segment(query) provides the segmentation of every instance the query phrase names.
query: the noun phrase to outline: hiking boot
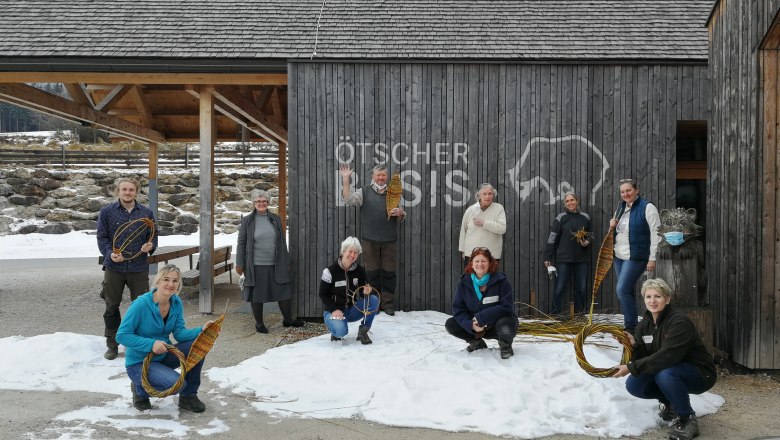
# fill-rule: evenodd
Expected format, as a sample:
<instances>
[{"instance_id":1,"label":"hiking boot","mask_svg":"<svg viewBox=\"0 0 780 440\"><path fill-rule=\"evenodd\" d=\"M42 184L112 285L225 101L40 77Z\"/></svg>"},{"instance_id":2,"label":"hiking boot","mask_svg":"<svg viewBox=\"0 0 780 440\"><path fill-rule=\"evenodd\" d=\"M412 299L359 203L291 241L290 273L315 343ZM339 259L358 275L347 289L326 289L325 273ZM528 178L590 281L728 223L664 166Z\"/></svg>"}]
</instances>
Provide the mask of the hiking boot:
<instances>
[{"instance_id":1,"label":"hiking boot","mask_svg":"<svg viewBox=\"0 0 780 440\"><path fill-rule=\"evenodd\" d=\"M284 321L283 322L283 327L303 327L305 326L305 322L298 318L294 319L296 320L290 322Z\"/></svg>"},{"instance_id":2,"label":"hiking boot","mask_svg":"<svg viewBox=\"0 0 780 440\"><path fill-rule=\"evenodd\" d=\"M481 339L475 339L469 342L467 349L468 352L473 352L480 349L484 349L488 347L484 339L479 338Z\"/></svg>"},{"instance_id":3,"label":"hiking boot","mask_svg":"<svg viewBox=\"0 0 780 440\"><path fill-rule=\"evenodd\" d=\"M356 339L362 343L364 345L371 344L372 340L368 337L369 328L362 325L360 325L358 335Z\"/></svg>"},{"instance_id":4,"label":"hiking boot","mask_svg":"<svg viewBox=\"0 0 780 440\"><path fill-rule=\"evenodd\" d=\"M137 410L142 411L151 410L151 405L150 401L148 397L140 397L136 392L135 384L131 382L132 399L133 405Z\"/></svg>"},{"instance_id":5,"label":"hiking boot","mask_svg":"<svg viewBox=\"0 0 780 440\"><path fill-rule=\"evenodd\" d=\"M699 435L698 421L694 413L688 417L680 416L673 424L669 434L669 440L691 440Z\"/></svg>"},{"instance_id":6,"label":"hiking boot","mask_svg":"<svg viewBox=\"0 0 780 440\"><path fill-rule=\"evenodd\" d=\"M674 420L677 416L671 404L665 403L659 403L660 410L658 416L663 420L668 422Z\"/></svg>"},{"instance_id":7,"label":"hiking boot","mask_svg":"<svg viewBox=\"0 0 780 440\"><path fill-rule=\"evenodd\" d=\"M503 359L507 359L513 356L514 352L513 351L511 342L506 343L508 342L499 341L500 352L502 360Z\"/></svg>"},{"instance_id":8,"label":"hiking boot","mask_svg":"<svg viewBox=\"0 0 780 440\"><path fill-rule=\"evenodd\" d=\"M268 334L269 332L269 331L265 325L258 325L256 324L255 326L258 333Z\"/></svg>"},{"instance_id":9,"label":"hiking boot","mask_svg":"<svg viewBox=\"0 0 780 440\"><path fill-rule=\"evenodd\" d=\"M341 341L342 339L343 338L337 337L336 336L331 334L331 339L329 340L334 341Z\"/></svg>"},{"instance_id":10,"label":"hiking boot","mask_svg":"<svg viewBox=\"0 0 780 440\"><path fill-rule=\"evenodd\" d=\"M393 306L388 306L390 305L386 306L385 306L383 310L388 316L393 316L395 315L395 311Z\"/></svg>"},{"instance_id":11,"label":"hiking boot","mask_svg":"<svg viewBox=\"0 0 780 440\"><path fill-rule=\"evenodd\" d=\"M205 411L205 404L198 399L197 395L193 395L189 396L180 396L178 404L179 408L196 413L199 413Z\"/></svg>"},{"instance_id":12,"label":"hiking boot","mask_svg":"<svg viewBox=\"0 0 780 440\"><path fill-rule=\"evenodd\" d=\"M107 349L105 353L104 354L104 358L108 360L113 360L117 358L118 356L118 345L109 343L108 345L107 343Z\"/></svg>"}]
</instances>

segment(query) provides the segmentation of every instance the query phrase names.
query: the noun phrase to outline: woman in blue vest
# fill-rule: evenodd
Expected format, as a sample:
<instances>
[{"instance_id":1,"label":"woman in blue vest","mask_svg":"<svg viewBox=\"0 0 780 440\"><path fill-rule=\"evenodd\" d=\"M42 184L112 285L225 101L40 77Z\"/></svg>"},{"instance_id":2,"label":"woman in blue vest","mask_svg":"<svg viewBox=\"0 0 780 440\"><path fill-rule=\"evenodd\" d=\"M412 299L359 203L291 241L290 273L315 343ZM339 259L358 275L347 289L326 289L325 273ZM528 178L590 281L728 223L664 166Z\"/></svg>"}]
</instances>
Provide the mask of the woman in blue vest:
<instances>
[{"instance_id":1,"label":"woman in blue vest","mask_svg":"<svg viewBox=\"0 0 780 440\"><path fill-rule=\"evenodd\" d=\"M640 196L638 186L633 179L621 179L619 183L621 202L610 225L615 231L614 262L615 272L617 276L617 285L616 289L621 311L624 316L624 324L626 331L633 333L638 323L636 300L636 285L642 274L646 271L651 272L655 270L656 262L656 251L660 238L658 234L658 229L660 225L660 217L656 206Z\"/></svg>"}]
</instances>

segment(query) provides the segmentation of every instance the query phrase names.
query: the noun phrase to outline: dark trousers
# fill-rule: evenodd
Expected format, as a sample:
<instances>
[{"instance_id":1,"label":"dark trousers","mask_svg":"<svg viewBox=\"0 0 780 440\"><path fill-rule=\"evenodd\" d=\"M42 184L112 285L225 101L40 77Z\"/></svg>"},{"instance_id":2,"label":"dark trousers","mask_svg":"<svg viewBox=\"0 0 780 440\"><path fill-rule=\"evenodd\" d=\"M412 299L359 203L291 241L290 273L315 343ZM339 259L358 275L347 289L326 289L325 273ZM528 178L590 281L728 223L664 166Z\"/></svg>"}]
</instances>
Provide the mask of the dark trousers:
<instances>
[{"instance_id":1,"label":"dark trousers","mask_svg":"<svg viewBox=\"0 0 780 440\"><path fill-rule=\"evenodd\" d=\"M485 334L482 338L489 339L496 339L503 344L510 344L516 335L519 324L518 319L513 316L505 316L498 319L494 325L487 327ZM448 333L458 338L469 342L475 339L475 335L467 331L459 325L455 318L451 317L445 323L445 327Z\"/></svg>"},{"instance_id":2,"label":"dark trousers","mask_svg":"<svg viewBox=\"0 0 780 440\"><path fill-rule=\"evenodd\" d=\"M102 283L102 290L100 296L104 299L106 307L103 315L105 326L105 334L108 346L118 346L115 337L121 321L121 317L119 309L123 295L125 284L129 288L132 301L142 294L149 291L149 280L147 272L116 272L106 269L104 272L104 279Z\"/></svg>"},{"instance_id":3,"label":"dark trousers","mask_svg":"<svg viewBox=\"0 0 780 440\"><path fill-rule=\"evenodd\" d=\"M394 294L396 282L396 264L397 242L385 243L378 243L366 240L361 240L361 245L363 249L363 262L369 283L376 291L381 293L381 308L385 309L389 307L394 309Z\"/></svg>"},{"instance_id":4,"label":"dark trousers","mask_svg":"<svg viewBox=\"0 0 780 440\"><path fill-rule=\"evenodd\" d=\"M568 301L567 288L569 280L572 280L574 287L574 295L575 313L583 313L586 309L586 289L588 266L588 262L574 263L564 263L560 262L555 265L557 272L557 276L552 313L555 314L565 314L568 310Z\"/></svg>"},{"instance_id":5,"label":"dark trousers","mask_svg":"<svg viewBox=\"0 0 780 440\"><path fill-rule=\"evenodd\" d=\"M665 404L671 404L678 416L689 416L695 413L690 404L690 394L700 394L712 388L705 383L696 367L688 363L680 363L653 374L643 374L639 376L629 375L626 381L626 390L634 396L645 399L656 399Z\"/></svg>"},{"instance_id":6,"label":"dark trousers","mask_svg":"<svg viewBox=\"0 0 780 440\"><path fill-rule=\"evenodd\" d=\"M294 321L292 317L291 306L291 300L283 300L278 302L279 308L282 315L284 321L289 323ZM254 318L256 323L256 327L262 326L264 325L263 314L263 303L258 303L250 302L251 307Z\"/></svg>"}]
</instances>

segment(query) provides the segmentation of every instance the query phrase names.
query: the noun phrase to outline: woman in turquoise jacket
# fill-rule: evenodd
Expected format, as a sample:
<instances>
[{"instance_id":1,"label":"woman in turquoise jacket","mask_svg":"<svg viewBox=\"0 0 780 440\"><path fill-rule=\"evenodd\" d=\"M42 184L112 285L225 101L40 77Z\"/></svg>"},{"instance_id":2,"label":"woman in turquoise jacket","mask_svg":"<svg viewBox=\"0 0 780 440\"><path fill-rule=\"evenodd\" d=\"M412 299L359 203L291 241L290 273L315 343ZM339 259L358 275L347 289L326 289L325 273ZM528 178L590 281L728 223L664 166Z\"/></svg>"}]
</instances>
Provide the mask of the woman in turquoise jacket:
<instances>
[{"instance_id":1,"label":"woman in turquoise jacket","mask_svg":"<svg viewBox=\"0 0 780 440\"><path fill-rule=\"evenodd\" d=\"M148 393L143 389L141 382L143 361L149 352L157 354L149 365L148 380L155 389L162 390L169 389L179 378L180 374L174 370L180 366L178 358L169 352L165 344L171 344L170 335L179 343L175 345L186 357L194 340L202 331L201 327L187 329L184 322L182 301L178 296L181 284L181 274L179 268L174 265L165 265L154 278L152 290L142 295L132 302L117 332L116 341L126 347L125 360L126 370L132 382L133 404L136 409L142 411L151 409ZM185 382L179 393L178 407L194 412L204 412L205 406L197 397L203 360L185 374ZM208 326L213 321L209 321L204 326Z\"/></svg>"}]
</instances>

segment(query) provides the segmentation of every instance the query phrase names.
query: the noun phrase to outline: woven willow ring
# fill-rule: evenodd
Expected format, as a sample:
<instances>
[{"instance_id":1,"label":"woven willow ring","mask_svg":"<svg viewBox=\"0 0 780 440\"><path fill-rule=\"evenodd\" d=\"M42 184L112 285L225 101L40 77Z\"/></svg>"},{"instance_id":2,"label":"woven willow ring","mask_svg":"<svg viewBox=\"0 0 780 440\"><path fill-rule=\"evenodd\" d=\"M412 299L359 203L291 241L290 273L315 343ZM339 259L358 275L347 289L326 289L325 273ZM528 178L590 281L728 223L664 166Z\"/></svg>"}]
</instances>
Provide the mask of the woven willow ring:
<instances>
[{"instance_id":1,"label":"woven willow ring","mask_svg":"<svg viewBox=\"0 0 780 440\"><path fill-rule=\"evenodd\" d=\"M168 352L174 354L179 360L181 367L180 377L171 387L163 391L156 390L148 381L148 374L149 364L156 355L154 352L150 352L144 359L142 370L142 385L144 389L150 396L160 398L172 395L178 392L182 387L184 383L186 374L188 370L186 360L184 354L174 346L169 344L165 344Z\"/></svg>"},{"instance_id":2,"label":"woven willow ring","mask_svg":"<svg viewBox=\"0 0 780 440\"><path fill-rule=\"evenodd\" d=\"M142 235L145 231L150 230L147 242L151 242L155 234L155 225L153 220L149 218L139 218L125 223L120 226L115 233L113 238L112 249L113 253L118 254L122 254L126 260L131 260L136 258L141 255L142 251L140 249L134 254L126 249L134 240ZM131 226L139 223L141 224L130 231Z\"/></svg>"},{"instance_id":3,"label":"woven willow ring","mask_svg":"<svg viewBox=\"0 0 780 440\"><path fill-rule=\"evenodd\" d=\"M581 329L574 342L574 346L577 362L583 370L592 376L600 378L610 377L618 371L616 367L606 368L596 368L589 364L584 354L583 347L586 338L591 335L597 333L608 333L615 337L623 346L623 350L620 364L626 364L630 361L632 353L632 346L629 339L625 334L622 328L614 325L600 324L589 324Z\"/></svg>"},{"instance_id":4,"label":"woven willow ring","mask_svg":"<svg viewBox=\"0 0 780 440\"><path fill-rule=\"evenodd\" d=\"M350 291L348 294L352 301L352 303L357 309L357 300L361 294L361 293L364 286L357 287L354 291ZM378 313L379 308L375 311L370 311L370 301L365 301L365 309L358 309L364 316L368 316L374 313ZM370 294L364 295L368 298L372 295L376 295L381 300L381 296L379 291L372 286L365 284L371 288Z\"/></svg>"}]
</instances>

